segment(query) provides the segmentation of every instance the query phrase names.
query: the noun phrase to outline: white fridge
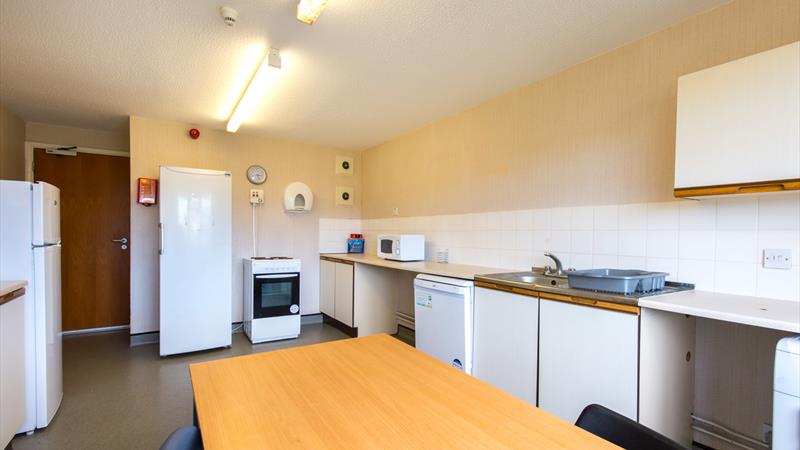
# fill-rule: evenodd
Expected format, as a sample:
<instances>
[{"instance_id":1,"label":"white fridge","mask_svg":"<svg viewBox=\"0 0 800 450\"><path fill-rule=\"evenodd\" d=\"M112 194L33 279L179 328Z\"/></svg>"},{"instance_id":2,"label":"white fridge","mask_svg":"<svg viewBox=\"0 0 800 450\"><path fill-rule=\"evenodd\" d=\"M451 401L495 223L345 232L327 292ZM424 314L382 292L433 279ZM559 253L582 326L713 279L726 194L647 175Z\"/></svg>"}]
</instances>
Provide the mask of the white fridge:
<instances>
[{"instance_id":1,"label":"white fridge","mask_svg":"<svg viewBox=\"0 0 800 450\"><path fill-rule=\"evenodd\" d=\"M159 189L159 267L160 355L165 356L227 346L231 346L232 298L232 186L230 173L221 171L161 166L160 170Z\"/></svg>"},{"instance_id":2,"label":"white fridge","mask_svg":"<svg viewBox=\"0 0 800 450\"><path fill-rule=\"evenodd\" d=\"M424 274L419 274L414 281L415 311L415 344L418 349L468 374L472 375L474 290L474 283L471 281Z\"/></svg>"},{"instance_id":3,"label":"white fridge","mask_svg":"<svg viewBox=\"0 0 800 450\"><path fill-rule=\"evenodd\" d=\"M29 432L48 425L56 413L62 400L61 271L60 200L60 190L54 186L40 182L35 183L1 180L0 185L0 279L11 280L26 280L28 284L24 307L26 410L25 421L19 432Z\"/></svg>"}]
</instances>

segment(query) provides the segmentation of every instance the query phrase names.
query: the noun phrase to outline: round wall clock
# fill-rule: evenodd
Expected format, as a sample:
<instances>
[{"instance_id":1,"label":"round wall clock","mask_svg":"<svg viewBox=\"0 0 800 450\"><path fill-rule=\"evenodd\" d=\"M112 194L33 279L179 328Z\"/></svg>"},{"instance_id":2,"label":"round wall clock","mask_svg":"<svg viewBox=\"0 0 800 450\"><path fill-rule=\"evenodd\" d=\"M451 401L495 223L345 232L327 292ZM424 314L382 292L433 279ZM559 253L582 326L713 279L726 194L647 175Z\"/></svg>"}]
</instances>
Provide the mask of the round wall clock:
<instances>
[{"instance_id":1,"label":"round wall clock","mask_svg":"<svg viewBox=\"0 0 800 450\"><path fill-rule=\"evenodd\" d=\"M251 165L247 170L247 177L249 181L253 184L263 184L267 179L267 172L262 166L258 165Z\"/></svg>"}]
</instances>

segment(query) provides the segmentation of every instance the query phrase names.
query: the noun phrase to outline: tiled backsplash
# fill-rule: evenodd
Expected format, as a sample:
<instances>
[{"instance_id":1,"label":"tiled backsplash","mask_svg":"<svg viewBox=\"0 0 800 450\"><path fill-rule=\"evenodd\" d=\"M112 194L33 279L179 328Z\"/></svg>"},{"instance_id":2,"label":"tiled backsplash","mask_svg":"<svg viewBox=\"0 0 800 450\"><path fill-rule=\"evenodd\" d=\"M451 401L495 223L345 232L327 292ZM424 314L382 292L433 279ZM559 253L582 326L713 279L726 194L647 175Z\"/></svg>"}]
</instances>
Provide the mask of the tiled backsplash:
<instances>
[{"instance_id":1,"label":"tiled backsplash","mask_svg":"<svg viewBox=\"0 0 800 450\"><path fill-rule=\"evenodd\" d=\"M449 262L521 270L551 263L542 253L552 250L567 266L578 269L608 267L619 268L639 268L668 272L671 280L696 283L697 289L800 301L800 192L787 194L772 194L691 201L687 200L658 203L525 210L416 217L405 217L362 220L331 220L323 219L320 223L320 248L343 250L348 233L362 230L365 235L367 252L373 252L376 236L383 233L420 233L426 235L428 259L433 259L439 249L449 249ZM764 269L761 263L764 248L791 249L793 266L790 270Z\"/></svg>"},{"instance_id":2,"label":"tiled backsplash","mask_svg":"<svg viewBox=\"0 0 800 450\"><path fill-rule=\"evenodd\" d=\"M319 245L320 253L343 253L347 252L347 240L351 233L361 233L361 227L362 221L359 219L320 219L319 224Z\"/></svg>"}]
</instances>

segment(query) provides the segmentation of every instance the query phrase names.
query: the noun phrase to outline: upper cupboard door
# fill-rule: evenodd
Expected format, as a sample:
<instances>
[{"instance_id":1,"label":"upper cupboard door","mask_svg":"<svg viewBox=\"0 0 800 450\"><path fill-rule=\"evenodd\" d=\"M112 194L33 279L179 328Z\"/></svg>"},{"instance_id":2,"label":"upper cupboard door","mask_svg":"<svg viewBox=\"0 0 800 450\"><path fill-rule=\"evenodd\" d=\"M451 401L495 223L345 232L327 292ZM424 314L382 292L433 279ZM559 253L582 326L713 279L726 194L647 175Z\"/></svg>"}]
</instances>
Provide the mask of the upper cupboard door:
<instances>
[{"instance_id":1,"label":"upper cupboard door","mask_svg":"<svg viewBox=\"0 0 800 450\"><path fill-rule=\"evenodd\" d=\"M791 44L680 77L678 83L676 146L675 189L682 188L800 179L800 41Z\"/></svg>"}]
</instances>

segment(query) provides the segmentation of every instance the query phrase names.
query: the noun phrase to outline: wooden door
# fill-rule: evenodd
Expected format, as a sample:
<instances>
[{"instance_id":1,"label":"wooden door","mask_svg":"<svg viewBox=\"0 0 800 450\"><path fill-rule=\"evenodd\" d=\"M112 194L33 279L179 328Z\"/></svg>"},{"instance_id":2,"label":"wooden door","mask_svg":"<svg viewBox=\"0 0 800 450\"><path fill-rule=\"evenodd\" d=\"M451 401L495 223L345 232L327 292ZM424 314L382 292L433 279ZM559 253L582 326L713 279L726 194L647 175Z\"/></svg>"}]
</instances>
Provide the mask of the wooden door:
<instances>
[{"instance_id":1,"label":"wooden door","mask_svg":"<svg viewBox=\"0 0 800 450\"><path fill-rule=\"evenodd\" d=\"M129 242L123 249L123 244L112 240L130 237L129 157L82 153L72 156L59 156L47 154L44 149L34 149L34 179L52 184L61 190L62 284L62 326L64 331L124 325L130 322Z\"/></svg>"}]
</instances>

